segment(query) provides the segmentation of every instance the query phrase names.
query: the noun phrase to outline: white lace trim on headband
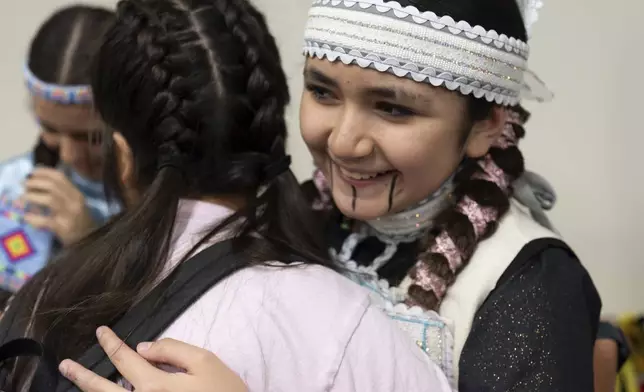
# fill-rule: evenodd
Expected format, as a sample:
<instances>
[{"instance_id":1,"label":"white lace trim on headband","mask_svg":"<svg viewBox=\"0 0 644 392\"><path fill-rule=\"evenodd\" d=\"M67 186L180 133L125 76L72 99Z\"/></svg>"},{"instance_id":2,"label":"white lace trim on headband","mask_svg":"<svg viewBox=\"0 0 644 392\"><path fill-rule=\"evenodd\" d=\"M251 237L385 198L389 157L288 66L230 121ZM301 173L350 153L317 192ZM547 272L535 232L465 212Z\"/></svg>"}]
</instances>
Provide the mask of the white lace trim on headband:
<instances>
[{"instance_id":1,"label":"white lace trim on headband","mask_svg":"<svg viewBox=\"0 0 644 392\"><path fill-rule=\"evenodd\" d=\"M495 102L501 105L516 105L520 100L519 96L514 96L512 92L498 88L494 88L490 85L483 86L479 81L472 81L462 77L455 77L448 72L438 72L431 68L418 69L415 64L398 62L397 60L381 58L374 54L366 55L353 50L345 52L342 48L336 47L332 49L327 45L321 45L307 42L303 52L310 57L325 58L333 62L339 60L348 65L355 64L363 68L372 68L382 72L390 71L398 77L409 77L418 82L427 82L436 87L443 86L452 91L459 91L465 95L471 94L478 98L484 98L490 102Z\"/></svg>"},{"instance_id":2,"label":"white lace trim on headband","mask_svg":"<svg viewBox=\"0 0 644 392\"><path fill-rule=\"evenodd\" d=\"M380 0L315 0L306 26L304 52L307 56L353 64L404 77L457 91L503 105L515 105L523 98L542 100L551 99L551 94L539 79L527 70L528 45L521 41L486 30L479 26L472 27L466 22L456 22L450 17L437 17L434 13L418 11L415 7L402 7L396 2L384 2Z\"/></svg>"}]
</instances>

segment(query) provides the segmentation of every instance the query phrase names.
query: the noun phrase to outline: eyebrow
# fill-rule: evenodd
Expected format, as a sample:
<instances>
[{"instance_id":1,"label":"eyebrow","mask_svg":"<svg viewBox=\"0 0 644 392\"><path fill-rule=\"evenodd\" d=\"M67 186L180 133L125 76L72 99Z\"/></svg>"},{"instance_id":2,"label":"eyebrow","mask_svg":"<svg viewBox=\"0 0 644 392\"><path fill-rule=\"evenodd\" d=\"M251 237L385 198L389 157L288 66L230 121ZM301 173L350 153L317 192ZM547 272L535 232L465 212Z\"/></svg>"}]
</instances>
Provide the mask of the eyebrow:
<instances>
[{"instance_id":1,"label":"eyebrow","mask_svg":"<svg viewBox=\"0 0 644 392\"><path fill-rule=\"evenodd\" d=\"M320 71L312 67L305 68L303 73L305 79L313 81L333 87L338 87L338 83L333 79Z\"/></svg>"},{"instance_id":2,"label":"eyebrow","mask_svg":"<svg viewBox=\"0 0 644 392\"><path fill-rule=\"evenodd\" d=\"M401 100L414 101L422 99L424 100L428 100L430 99L420 94L403 89L399 88L385 87L375 87L366 89L366 94L377 97L385 99L394 100Z\"/></svg>"},{"instance_id":3,"label":"eyebrow","mask_svg":"<svg viewBox=\"0 0 644 392\"><path fill-rule=\"evenodd\" d=\"M369 87L364 90L364 94L366 95L389 100L403 100L410 101L421 100L429 102L431 99L425 95L405 89L393 87ZM324 74L324 73L313 67L307 67L304 71L304 76L307 80L323 84L330 87L338 88L338 83L332 78Z\"/></svg>"}]
</instances>

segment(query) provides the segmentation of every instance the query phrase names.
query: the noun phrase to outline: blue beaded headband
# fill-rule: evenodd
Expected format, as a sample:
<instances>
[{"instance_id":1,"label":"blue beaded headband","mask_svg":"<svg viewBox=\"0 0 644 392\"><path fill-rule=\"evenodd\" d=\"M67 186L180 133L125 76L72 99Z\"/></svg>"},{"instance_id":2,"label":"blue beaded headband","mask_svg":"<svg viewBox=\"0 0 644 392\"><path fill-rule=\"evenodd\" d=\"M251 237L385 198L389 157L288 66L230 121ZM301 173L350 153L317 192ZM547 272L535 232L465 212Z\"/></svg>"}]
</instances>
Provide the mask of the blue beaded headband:
<instances>
[{"instance_id":1,"label":"blue beaded headband","mask_svg":"<svg viewBox=\"0 0 644 392\"><path fill-rule=\"evenodd\" d=\"M31 93L48 100L63 104L87 104L92 102L91 88L87 85L60 85L44 82L35 76L27 66L25 66L23 72L27 87Z\"/></svg>"}]
</instances>

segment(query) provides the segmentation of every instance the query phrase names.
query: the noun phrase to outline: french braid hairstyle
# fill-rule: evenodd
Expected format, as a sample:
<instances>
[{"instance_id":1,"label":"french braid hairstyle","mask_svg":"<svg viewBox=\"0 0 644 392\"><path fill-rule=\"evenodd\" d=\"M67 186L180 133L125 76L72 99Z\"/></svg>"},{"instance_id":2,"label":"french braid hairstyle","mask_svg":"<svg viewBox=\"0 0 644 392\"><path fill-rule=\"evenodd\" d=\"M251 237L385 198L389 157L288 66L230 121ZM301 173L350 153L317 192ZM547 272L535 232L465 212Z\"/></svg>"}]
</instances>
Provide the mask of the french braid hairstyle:
<instances>
[{"instance_id":1,"label":"french braid hairstyle","mask_svg":"<svg viewBox=\"0 0 644 392\"><path fill-rule=\"evenodd\" d=\"M117 321L142 294L158 281L165 266L179 199L229 195L240 198L244 207L205 236L201 243L226 228L235 232L235 246L249 255L253 264L270 260L295 260L332 266L310 225L309 209L289 166L285 151L286 125L284 117L289 94L277 47L262 15L245 0L125 0L118 3L116 22L109 30L96 58L92 86L96 107L108 129L120 131L132 150L135 184L142 198L120 215L66 251L27 284L15 299L25 320L34 312L32 335L46 344L59 358L76 357L95 341L94 328ZM107 159L105 178L110 189L121 195L116 173L112 133L108 130L104 136Z\"/></svg>"},{"instance_id":2,"label":"french braid hairstyle","mask_svg":"<svg viewBox=\"0 0 644 392\"><path fill-rule=\"evenodd\" d=\"M499 219L509 210L512 183L524 173L524 161L517 142L525 135L523 125L527 119L527 113L521 107L507 108L508 118L501 135L484 157L476 160L467 160L455 177L455 188L452 194L453 206L440 214L430 237L423 243L416 265L407 273L412 282L408 290L408 304L422 307L427 310L437 310L448 288L455 280L458 274L465 266L473 254L478 243L495 233Z\"/></svg>"}]
</instances>

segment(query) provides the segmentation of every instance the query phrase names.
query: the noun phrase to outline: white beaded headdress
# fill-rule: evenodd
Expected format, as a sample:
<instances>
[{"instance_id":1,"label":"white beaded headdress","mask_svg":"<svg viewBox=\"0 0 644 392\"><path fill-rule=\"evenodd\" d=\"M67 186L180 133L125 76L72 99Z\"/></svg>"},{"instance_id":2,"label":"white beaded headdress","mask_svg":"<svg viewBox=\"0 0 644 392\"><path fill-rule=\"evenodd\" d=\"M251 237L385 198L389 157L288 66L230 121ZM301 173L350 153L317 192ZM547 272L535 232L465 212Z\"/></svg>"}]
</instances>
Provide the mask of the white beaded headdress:
<instances>
[{"instance_id":1,"label":"white beaded headdress","mask_svg":"<svg viewBox=\"0 0 644 392\"><path fill-rule=\"evenodd\" d=\"M551 94L540 80L526 68L529 51L527 43L464 21L456 21L448 16L440 16L428 11L422 12L412 6L403 7L398 2L381 0L314 0L305 31L304 53L309 57L326 58L331 61L339 60L346 64L356 64L364 68L370 68L457 91L504 105L515 105L523 98L541 100L551 99ZM516 0L519 5L528 31L537 18L537 11L542 5L542 0Z\"/></svg>"}]
</instances>

